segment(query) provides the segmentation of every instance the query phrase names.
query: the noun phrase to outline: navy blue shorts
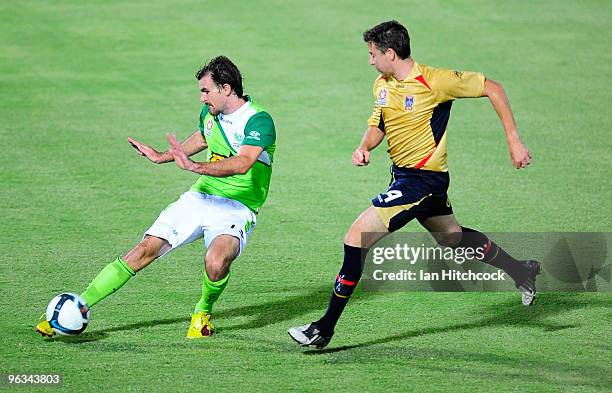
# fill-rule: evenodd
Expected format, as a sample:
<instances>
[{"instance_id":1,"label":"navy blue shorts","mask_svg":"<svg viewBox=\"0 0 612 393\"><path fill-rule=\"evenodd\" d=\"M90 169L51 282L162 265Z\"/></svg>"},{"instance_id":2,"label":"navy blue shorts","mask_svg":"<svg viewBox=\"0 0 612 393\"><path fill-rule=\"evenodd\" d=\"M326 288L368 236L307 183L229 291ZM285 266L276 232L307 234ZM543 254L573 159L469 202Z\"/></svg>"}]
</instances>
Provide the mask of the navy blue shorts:
<instances>
[{"instance_id":1,"label":"navy blue shorts","mask_svg":"<svg viewBox=\"0 0 612 393\"><path fill-rule=\"evenodd\" d=\"M394 165L391 168L392 179L388 190L374 198L372 202L379 216L389 231L396 231L415 218L422 220L429 217L454 214L447 193L450 180L448 172L437 172L408 168L401 168Z\"/></svg>"}]
</instances>

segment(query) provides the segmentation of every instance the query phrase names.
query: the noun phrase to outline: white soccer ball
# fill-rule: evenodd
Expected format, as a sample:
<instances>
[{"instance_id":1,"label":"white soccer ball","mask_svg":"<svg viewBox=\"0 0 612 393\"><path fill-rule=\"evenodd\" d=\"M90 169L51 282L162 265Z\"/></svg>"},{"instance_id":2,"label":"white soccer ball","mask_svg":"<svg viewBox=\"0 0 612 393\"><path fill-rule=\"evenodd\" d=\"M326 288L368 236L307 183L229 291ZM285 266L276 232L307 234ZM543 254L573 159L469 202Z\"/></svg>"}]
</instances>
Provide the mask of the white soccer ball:
<instances>
[{"instance_id":1,"label":"white soccer ball","mask_svg":"<svg viewBox=\"0 0 612 393\"><path fill-rule=\"evenodd\" d=\"M76 293L62 293L52 299L46 309L46 317L54 331L58 334L63 335L76 335L82 333L87 326L89 319L89 309L85 302Z\"/></svg>"}]
</instances>

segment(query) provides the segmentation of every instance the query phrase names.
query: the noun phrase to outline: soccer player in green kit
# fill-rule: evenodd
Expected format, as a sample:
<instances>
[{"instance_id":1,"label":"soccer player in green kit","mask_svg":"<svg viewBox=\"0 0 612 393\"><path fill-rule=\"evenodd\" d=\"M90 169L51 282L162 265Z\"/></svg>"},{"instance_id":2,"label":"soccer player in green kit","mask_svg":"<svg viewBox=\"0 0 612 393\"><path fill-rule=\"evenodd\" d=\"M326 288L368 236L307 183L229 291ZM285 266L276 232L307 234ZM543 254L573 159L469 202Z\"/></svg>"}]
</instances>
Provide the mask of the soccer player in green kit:
<instances>
[{"instance_id":1,"label":"soccer player in green kit","mask_svg":"<svg viewBox=\"0 0 612 393\"><path fill-rule=\"evenodd\" d=\"M219 56L210 61L196 73L203 105L199 118L199 129L180 144L174 135L166 135L171 147L167 151L159 152L152 147L130 138L128 140L139 154L158 164L174 161L179 168L202 175L188 191L162 211L153 225L146 231L142 241L124 255L105 266L80 296L90 308L123 286L129 279L156 259L181 246L203 237L206 249L201 299L196 304L187 336L191 338L209 337L214 330L211 320L212 307L228 283L231 263L244 249L256 223L256 215L267 198L275 149L275 127L270 115L243 93L242 78L239 70L227 57ZM44 336L53 336L54 332L49 322L43 319L35 329ZM189 157L207 148L207 162L194 162Z\"/></svg>"}]
</instances>

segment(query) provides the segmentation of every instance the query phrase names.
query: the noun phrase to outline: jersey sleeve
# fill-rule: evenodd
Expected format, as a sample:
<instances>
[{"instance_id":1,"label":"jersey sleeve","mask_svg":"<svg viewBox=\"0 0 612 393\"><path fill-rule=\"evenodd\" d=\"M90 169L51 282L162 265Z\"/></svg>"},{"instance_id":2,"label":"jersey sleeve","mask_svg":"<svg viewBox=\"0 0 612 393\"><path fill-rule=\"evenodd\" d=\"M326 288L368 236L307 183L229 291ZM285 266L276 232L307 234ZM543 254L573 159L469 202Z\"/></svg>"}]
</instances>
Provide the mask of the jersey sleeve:
<instances>
[{"instance_id":1,"label":"jersey sleeve","mask_svg":"<svg viewBox=\"0 0 612 393\"><path fill-rule=\"evenodd\" d=\"M204 124L204 120L209 111L209 109L208 105L204 105L201 110L199 117L198 124L198 128L201 134L204 136L205 127Z\"/></svg>"},{"instance_id":2,"label":"jersey sleeve","mask_svg":"<svg viewBox=\"0 0 612 393\"><path fill-rule=\"evenodd\" d=\"M258 146L264 148L264 149L272 145L275 141L276 135L274 123L270 115L266 112L261 111L255 114L248 120L245 126L245 137L242 143L244 145Z\"/></svg>"},{"instance_id":3,"label":"jersey sleeve","mask_svg":"<svg viewBox=\"0 0 612 393\"><path fill-rule=\"evenodd\" d=\"M485 78L483 74L478 72L460 71L455 71L444 69L433 69L430 78L432 84L432 88L437 94L440 102L444 102L462 98L470 98L481 97L484 89Z\"/></svg>"},{"instance_id":4,"label":"jersey sleeve","mask_svg":"<svg viewBox=\"0 0 612 393\"><path fill-rule=\"evenodd\" d=\"M382 114L382 110L381 101L378 94L377 90L377 84L378 78L373 87L374 103L374 107L372 115L369 118L367 122L369 126L377 127L384 132L384 122Z\"/></svg>"},{"instance_id":5,"label":"jersey sleeve","mask_svg":"<svg viewBox=\"0 0 612 393\"><path fill-rule=\"evenodd\" d=\"M374 109L372 114L369 118L367 122L369 126L377 127L382 131L384 131L384 124L382 116L382 109L379 105L375 104Z\"/></svg>"}]
</instances>

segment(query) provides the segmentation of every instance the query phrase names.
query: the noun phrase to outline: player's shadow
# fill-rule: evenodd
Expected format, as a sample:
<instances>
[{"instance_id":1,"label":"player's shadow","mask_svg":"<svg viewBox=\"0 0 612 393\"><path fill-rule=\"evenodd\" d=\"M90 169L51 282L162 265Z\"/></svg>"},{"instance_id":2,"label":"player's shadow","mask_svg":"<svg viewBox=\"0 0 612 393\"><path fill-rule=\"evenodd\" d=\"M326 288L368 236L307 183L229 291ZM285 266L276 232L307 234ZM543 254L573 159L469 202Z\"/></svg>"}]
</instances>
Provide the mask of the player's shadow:
<instances>
[{"instance_id":1,"label":"player's shadow","mask_svg":"<svg viewBox=\"0 0 612 393\"><path fill-rule=\"evenodd\" d=\"M319 311L323 312L327 306L331 293L331 283L326 283L306 293L300 293L282 298L278 300L253 305L243 306L225 310L220 310L217 316L221 319L225 319L235 317L252 317L250 321L239 324L219 327L220 332L225 331L251 329L258 328L284 321L287 321L309 313L313 311ZM353 296L358 300L378 295L378 293L360 291Z\"/></svg>"},{"instance_id":2,"label":"player's shadow","mask_svg":"<svg viewBox=\"0 0 612 393\"><path fill-rule=\"evenodd\" d=\"M530 328L536 327L548 332L553 332L579 326L575 324L557 324L548 322L545 320L560 313L593 306L612 307L612 301L604 299L596 299L590 298L586 300L576 293L543 293L538 296L538 303L530 307L526 307L515 300L487 306L478 313L484 317L473 322L456 324L434 327L426 327L419 329L413 329L391 336L374 339L356 344L320 350L306 350L303 354L313 355L339 352L352 349L365 348L376 345L400 341L410 338L440 333L453 332L461 330L488 328L499 326L506 327L510 326Z\"/></svg>"},{"instance_id":3,"label":"player's shadow","mask_svg":"<svg viewBox=\"0 0 612 393\"><path fill-rule=\"evenodd\" d=\"M120 331L127 331L163 325L169 325L179 323L189 323L190 317L183 317L179 318L170 318L153 320L122 325L99 330L90 331L76 336L55 336L52 341L59 341L70 344L80 344L98 341L107 338L110 333Z\"/></svg>"},{"instance_id":4,"label":"player's shadow","mask_svg":"<svg viewBox=\"0 0 612 393\"><path fill-rule=\"evenodd\" d=\"M260 328L272 324L293 319L316 310L323 311L327 305L331 291L331 285L326 283L307 292L295 294L278 300L226 309L219 308L219 311L215 313L215 318L219 321L237 317L250 317L249 321L244 323L226 326L222 324L218 328L218 332ZM190 317L179 317L137 322L108 328L100 330L87 331L78 336L56 337L54 341L58 340L63 342L75 344L98 341L108 337L109 333L121 331L126 331L180 323L188 325ZM368 292L360 291L354 295L356 300L377 296L378 292Z\"/></svg>"}]
</instances>

